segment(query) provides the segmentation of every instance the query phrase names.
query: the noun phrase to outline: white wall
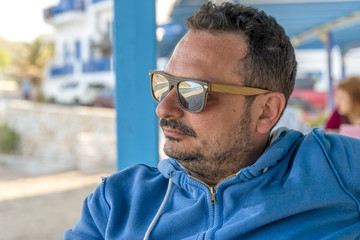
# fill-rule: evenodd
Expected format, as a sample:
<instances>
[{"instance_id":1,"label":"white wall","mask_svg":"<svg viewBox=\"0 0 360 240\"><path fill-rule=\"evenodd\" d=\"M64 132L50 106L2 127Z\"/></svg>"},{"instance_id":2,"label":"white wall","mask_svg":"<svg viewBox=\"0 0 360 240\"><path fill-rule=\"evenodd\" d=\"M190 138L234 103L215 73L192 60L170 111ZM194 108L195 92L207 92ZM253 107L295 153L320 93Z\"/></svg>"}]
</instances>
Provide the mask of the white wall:
<instances>
[{"instance_id":1,"label":"white wall","mask_svg":"<svg viewBox=\"0 0 360 240\"><path fill-rule=\"evenodd\" d=\"M26 101L16 100L0 100L0 124L6 123L20 134L20 142L18 150L12 154L0 154L0 161L28 172L41 173L46 173L57 172L71 169L94 170L104 167L113 167L115 170L116 160L115 109L64 106L49 104L44 104Z\"/></svg>"},{"instance_id":2,"label":"white wall","mask_svg":"<svg viewBox=\"0 0 360 240\"><path fill-rule=\"evenodd\" d=\"M327 90L329 81L327 53L325 49L321 50L296 50L296 54L298 63L298 77L310 72L321 72L322 76L320 80L316 85L317 90ZM360 77L360 49L353 49L346 54L346 76L359 75ZM340 51L338 47L334 47L332 54L332 75L335 85L340 81L342 77L341 62L341 56Z\"/></svg>"},{"instance_id":3,"label":"white wall","mask_svg":"<svg viewBox=\"0 0 360 240\"><path fill-rule=\"evenodd\" d=\"M345 59L346 63L346 71L348 76L353 76L355 75L360 76L360 48L356 48L349 51Z\"/></svg>"}]
</instances>

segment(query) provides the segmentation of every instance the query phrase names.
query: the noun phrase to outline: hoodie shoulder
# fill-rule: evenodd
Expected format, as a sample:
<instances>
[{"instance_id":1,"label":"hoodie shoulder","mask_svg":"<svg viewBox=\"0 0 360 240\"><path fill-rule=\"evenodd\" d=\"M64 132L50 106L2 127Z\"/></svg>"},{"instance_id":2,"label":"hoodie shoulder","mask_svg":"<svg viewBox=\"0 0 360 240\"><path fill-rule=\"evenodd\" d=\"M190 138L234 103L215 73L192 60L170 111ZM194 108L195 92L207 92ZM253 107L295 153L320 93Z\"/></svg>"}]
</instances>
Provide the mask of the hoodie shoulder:
<instances>
[{"instance_id":1,"label":"hoodie shoulder","mask_svg":"<svg viewBox=\"0 0 360 240\"><path fill-rule=\"evenodd\" d=\"M340 184L344 184L344 187L348 190L353 194L355 194L358 199L360 199L360 139L353 138L337 134L328 134L323 130L318 129L314 129L307 137L317 142L321 149L330 166L334 172L338 177Z\"/></svg>"},{"instance_id":2,"label":"hoodie shoulder","mask_svg":"<svg viewBox=\"0 0 360 240\"><path fill-rule=\"evenodd\" d=\"M161 174L158 169L158 168L150 166L143 164L135 164L112 175L106 178L107 185L112 184L130 184L135 182L133 181L143 181L145 182L152 179L159 177Z\"/></svg>"}]
</instances>

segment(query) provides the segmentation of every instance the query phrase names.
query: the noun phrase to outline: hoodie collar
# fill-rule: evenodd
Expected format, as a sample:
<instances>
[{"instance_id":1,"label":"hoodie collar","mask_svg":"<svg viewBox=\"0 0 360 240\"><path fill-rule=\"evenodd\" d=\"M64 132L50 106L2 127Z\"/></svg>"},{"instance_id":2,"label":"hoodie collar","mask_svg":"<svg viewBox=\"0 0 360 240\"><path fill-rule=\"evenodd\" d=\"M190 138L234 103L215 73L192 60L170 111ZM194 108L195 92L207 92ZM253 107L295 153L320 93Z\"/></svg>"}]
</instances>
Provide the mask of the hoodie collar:
<instances>
[{"instance_id":1,"label":"hoodie collar","mask_svg":"<svg viewBox=\"0 0 360 240\"><path fill-rule=\"evenodd\" d=\"M247 181L256 177L267 171L268 169L277 165L279 161L296 149L293 147L296 141L304 135L301 132L293 130L289 130L286 128L279 128L271 134L269 141L269 146L253 165L247 167L240 170L237 174L241 179L243 181Z\"/></svg>"}]
</instances>

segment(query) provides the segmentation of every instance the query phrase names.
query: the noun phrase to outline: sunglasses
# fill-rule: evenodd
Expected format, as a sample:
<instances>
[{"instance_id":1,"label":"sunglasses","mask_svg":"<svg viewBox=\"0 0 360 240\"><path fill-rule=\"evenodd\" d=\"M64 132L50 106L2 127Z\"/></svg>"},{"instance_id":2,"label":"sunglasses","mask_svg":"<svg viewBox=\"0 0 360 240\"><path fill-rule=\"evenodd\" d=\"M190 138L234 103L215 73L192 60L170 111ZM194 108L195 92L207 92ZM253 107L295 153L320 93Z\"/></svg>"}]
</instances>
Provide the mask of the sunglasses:
<instances>
[{"instance_id":1,"label":"sunglasses","mask_svg":"<svg viewBox=\"0 0 360 240\"><path fill-rule=\"evenodd\" d=\"M175 88L178 101L181 107L185 110L189 112L196 113L203 111L206 105L206 101L208 92L215 92L232 94L236 94L245 96L249 96L258 95L270 92L269 90L261 89L257 88L237 86L224 84L217 84L195 79L179 77L176 77L168 74L163 71L159 71L151 70L149 72L151 83L151 89L152 95L155 101L159 103L166 97L173 87Z\"/></svg>"}]
</instances>

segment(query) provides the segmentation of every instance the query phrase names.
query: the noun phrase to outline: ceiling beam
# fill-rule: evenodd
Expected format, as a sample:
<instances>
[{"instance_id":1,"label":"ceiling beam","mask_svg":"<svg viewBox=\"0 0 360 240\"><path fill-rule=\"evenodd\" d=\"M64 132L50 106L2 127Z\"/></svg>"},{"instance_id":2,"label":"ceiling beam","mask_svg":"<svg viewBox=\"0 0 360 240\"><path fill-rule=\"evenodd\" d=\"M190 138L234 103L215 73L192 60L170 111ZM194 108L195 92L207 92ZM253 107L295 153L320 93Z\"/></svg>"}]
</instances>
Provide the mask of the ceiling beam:
<instances>
[{"instance_id":1,"label":"ceiling beam","mask_svg":"<svg viewBox=\"0 0 360 240\"><path fill-rule=\"evenodd\" d=\"M346 26L355 24L355 23L360 21L360 11L358 11L351 14L345 16L326 23L315 27L309 30L297 35L292 37L291 40L292 44L295 46L299 45L302 42L306 40L314 37L318 37L323 40L323 36L327 34L327 32L331 31L335 29L344 27Z\"/></svg>"},{"instance_id":2,"label":"ceiling beam","mask_svg":"<svg viewBox=\"0 0 360 240\"><path fill-rule=\"evenodd\" d=\"M348 2L359 2L359 0L316 0L236 0L233 2L236 2L247 5L270 4L289 4L308 3L332 3L337 2L341 3ZM218 0L215 2L223 2L226 0Z\"/></svg>"}]
</instances>

